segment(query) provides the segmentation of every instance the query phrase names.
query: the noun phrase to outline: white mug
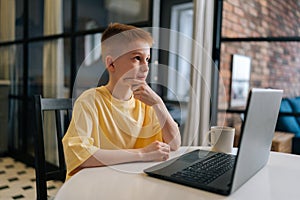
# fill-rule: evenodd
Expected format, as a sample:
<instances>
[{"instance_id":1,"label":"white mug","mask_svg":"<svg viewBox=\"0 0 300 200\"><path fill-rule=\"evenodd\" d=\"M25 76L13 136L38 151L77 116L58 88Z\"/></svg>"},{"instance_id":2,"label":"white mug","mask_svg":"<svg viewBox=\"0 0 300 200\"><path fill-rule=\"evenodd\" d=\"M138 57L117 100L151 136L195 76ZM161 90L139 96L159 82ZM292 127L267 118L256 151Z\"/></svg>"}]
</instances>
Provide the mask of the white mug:
<instances>
[{"instance_id":1,"label":"white mug","mask_svg":"<svg viewBox=\"0 0 300 200\"><path fill-rule=\"evenodd\" d=\"M235 128L223 126L212 126L208 136L209 138L209 142L212 147L212 151L227 153L232 153L233 147L234 138L235 134Z\"/></svg>"}]
</instances>

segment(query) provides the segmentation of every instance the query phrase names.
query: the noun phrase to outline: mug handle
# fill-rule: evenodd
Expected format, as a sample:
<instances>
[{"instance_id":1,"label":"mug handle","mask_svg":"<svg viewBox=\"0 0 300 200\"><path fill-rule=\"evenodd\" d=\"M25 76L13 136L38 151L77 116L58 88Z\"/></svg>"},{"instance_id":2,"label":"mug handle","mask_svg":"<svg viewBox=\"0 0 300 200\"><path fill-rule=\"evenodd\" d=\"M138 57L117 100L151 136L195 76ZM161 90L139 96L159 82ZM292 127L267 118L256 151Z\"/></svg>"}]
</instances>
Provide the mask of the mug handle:
<instances>
[{"instance_id":1,"label":"mug handle","mask_svg":"<svg viewBox=\"0 0 300 200\"><path fill-rule=\"evenodd\" d=\"M212 130L210 130L206 133L206 137L205 141L207 141L209 146L213 146L216 144L212 144L211 137Z\"/></svg>"}]
</instances>

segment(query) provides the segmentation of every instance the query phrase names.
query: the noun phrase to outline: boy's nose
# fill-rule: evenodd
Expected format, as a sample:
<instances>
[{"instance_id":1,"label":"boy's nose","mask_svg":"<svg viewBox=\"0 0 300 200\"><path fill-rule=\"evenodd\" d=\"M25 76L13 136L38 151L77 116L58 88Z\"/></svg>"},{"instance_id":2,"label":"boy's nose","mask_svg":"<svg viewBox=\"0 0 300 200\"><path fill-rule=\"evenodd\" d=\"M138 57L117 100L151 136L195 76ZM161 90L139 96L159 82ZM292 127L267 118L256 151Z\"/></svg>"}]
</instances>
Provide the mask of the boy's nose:
<instances>
[{"instance_id":1,"label":"boy's nose","mask_svg":"<svg viewBox=\"0 0 300 200\"><path fill-rule=\"evenodd\" d=\"M141 71L145 72L149 70L148 64L142 64L140 67Z\"/></svg>"}]
</instances>

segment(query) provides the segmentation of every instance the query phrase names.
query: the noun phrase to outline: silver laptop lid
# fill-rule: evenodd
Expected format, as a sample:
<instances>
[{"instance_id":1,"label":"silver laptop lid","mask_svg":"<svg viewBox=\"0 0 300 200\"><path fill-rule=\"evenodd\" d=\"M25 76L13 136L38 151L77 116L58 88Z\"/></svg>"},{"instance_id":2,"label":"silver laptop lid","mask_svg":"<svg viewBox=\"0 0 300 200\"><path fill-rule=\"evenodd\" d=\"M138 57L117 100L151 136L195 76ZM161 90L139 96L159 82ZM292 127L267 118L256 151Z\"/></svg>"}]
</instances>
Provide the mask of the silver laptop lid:
<instances>
[{"instance_id":1,"label":"silver laptop lid","mask_svg":"<svg viewBox=\"0 0 300 200\"><path fill-rule=\"evenodd\" d=\"M253 88L249 94L245 117L241 132L241 136L238 153L237 160L235 168L235 172L233 178L232 193L236 190L244 183L260 170L263 166L264 167L268 160L271 147L272 139L274 135L275 127L278 115L283 92L282 90L268 89L263 89Z\"/></svg>"}]
</instances>

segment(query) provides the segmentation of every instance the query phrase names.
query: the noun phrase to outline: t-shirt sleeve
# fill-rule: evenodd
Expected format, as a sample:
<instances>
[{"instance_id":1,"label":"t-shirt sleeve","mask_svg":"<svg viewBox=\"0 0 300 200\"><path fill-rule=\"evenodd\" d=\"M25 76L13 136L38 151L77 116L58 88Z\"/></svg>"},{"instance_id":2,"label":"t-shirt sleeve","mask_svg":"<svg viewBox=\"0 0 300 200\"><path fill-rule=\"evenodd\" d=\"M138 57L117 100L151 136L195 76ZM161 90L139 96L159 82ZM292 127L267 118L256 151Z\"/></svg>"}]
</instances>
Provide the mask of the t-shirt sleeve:
<instances>
[{"instance_id":1,"label":"t-shirt sleeve","mask_svg":"<svg viewBox=\"0 0 300 200\"><path fill-rule=\"evenodd\" d=\"M67 169L67 176L75 169L79 166L85 161L99 149L99 138L94 136L99 134L92 134L98 131L98 122L96 112L97 112L95 108L93 108L93 103L78 100L80 101L75 102L72 115L72 119L69 126L67 131L62 141L63 143L65 158Z\"/></svg>"}]
</instances>

